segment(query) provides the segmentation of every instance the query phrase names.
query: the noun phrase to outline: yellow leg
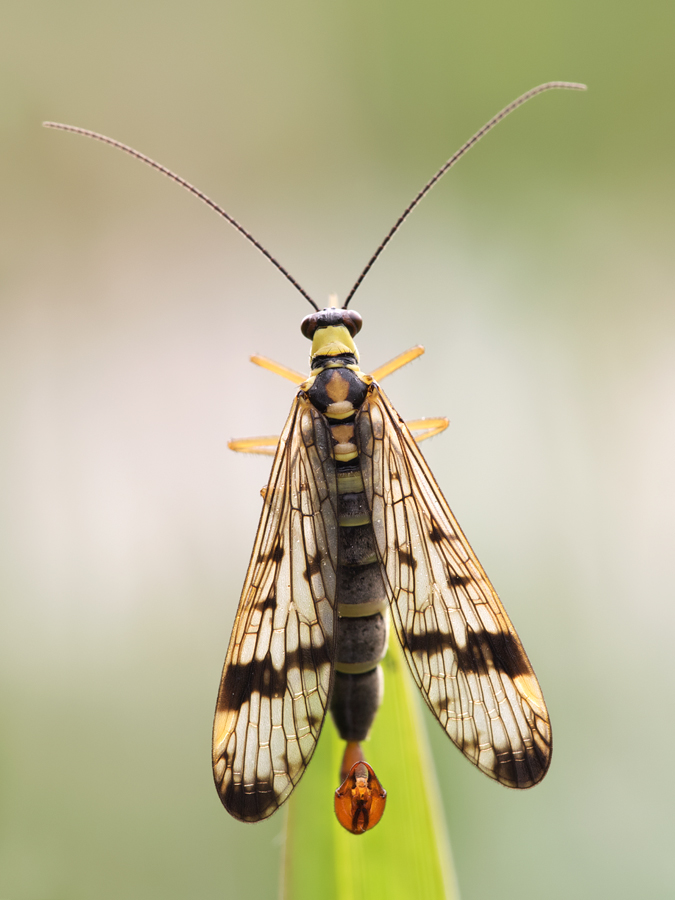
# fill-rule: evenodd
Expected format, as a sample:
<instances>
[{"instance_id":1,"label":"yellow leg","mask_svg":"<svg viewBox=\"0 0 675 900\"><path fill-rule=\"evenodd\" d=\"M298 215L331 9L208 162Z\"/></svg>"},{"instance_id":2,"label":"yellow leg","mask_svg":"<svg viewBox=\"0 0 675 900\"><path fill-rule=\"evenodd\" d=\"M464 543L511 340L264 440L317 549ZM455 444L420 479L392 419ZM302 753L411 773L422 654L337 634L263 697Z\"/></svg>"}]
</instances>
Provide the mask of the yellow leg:
<instances>
[{"instance_id":1,"label":"yellow leg","mask_svg":"<svg viewBox=\"0 0 675 900\"><path fill-rule=\"evenodd\" d=\"M438 417L434 418L427 417L416 420L412 420L405 423L412 433L417 444L444 431L449 426L449 420L445 417ZM414 433L419 431L419 435Z\"/></svg>"},{"instance_id":2,"label":"yellow leg","mask_svg":"<svg viewBox=\"0 0 675 900\"><path fill-rule=\"evenodd\" d=\"M228 448L236 452L272 456L275 454L279 439L279 435L230 440L228 443Z\"/></svg>"},{"instance_id":3,"label":"yellow leg","mask_svg":"<svg viewBox=\"0 0 675 900\"><path fill-rule=\"evenodd\" d=\"M283 377L298 385L307 380L307 376L289 368L281 364L262 356L255 355L250 357L250 361L257 365Z\"/></svg>"},{"instance_id":4,"label":"yellow leg","mask_svg":"<svg viewBox=\"0 0 675 900\"><path fill-rule=\"evenodd\" d=\"M271 456L275 454L280 436L274 436L262 436L243 439L234 439L228 442L228 448L236 452ZM449 426L449 420L445 417L425 417L415 420L411 420L406 423L414 438L417 443L439 434Z\"/></svg>"},{"instance_id":5,"label":"yellow leg","mask_svg":"<svg viewBox=\"0 0 675 900\"><path fill-rule=\"evenodd\" d=\"M371 377L377 382L423 354L425 352L424 347L417 345L402 353L370 373Z\"/></svg>"},{"instance_id":6,"label":"yellow leg","mask_svg":"<svg viewBox=\"0 0 675 900\"><path fill-rule=\"evenodd\" d=\"M423 347L419 345L407 350L370 373L372 378L379 381L420 356L425 352ZM306 380L307 376L292 369L263 356L254 355L250 357L251 362L285 378L297 385L301 384Z\"/></svg>"},{"instance_id":7,"label":"yellow leg","mask_svg":"<svg viewBox=\"0 0 675 900\"><path fill-rule=\"evenodd\" d=\"M230 440L227 447L236 452L271 456L275 454L279 439L277 435ZM417 443L439 434L448 427L449 421L446 417L426 418L409 421L407 425ZM372 372L371 377L375 380L380 380L422 355L425 351L422 346L418 345L405 351ZM252 362L299 385L306 380L306 376L265 357L255 355L250 358Z\"/></svg>"}]
</instances>

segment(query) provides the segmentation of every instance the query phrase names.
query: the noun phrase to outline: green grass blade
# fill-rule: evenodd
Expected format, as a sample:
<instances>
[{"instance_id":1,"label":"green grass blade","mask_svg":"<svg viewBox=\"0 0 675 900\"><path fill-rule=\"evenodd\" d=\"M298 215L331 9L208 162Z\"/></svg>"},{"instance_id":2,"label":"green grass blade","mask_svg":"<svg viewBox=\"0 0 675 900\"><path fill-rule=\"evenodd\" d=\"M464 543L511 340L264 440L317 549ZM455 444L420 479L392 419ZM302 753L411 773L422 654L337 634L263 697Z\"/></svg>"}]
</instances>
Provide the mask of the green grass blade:
<instances>
[{"instance_id":1,"label":"green grass blade","mask_svg":"<svg viewBox=\"0 0 675 900\"><path fill-rule=\"evenodd\" d=\"M339 739L331 722L326 722L321 740L307 772L289 804L282 878L282 900L408 900L412 897L423 897L427 900L459 900L451 854L441 810L433 767L411 679L397 642L393 640L383 665L385 672L385 696L369 741L363 746L366 756L388 793L387 806L382 820L372 831L360 836L351 835L339 825L333 811L333 794L338 785L338 776L344 745Z\"/></svg>"}]
</instances>

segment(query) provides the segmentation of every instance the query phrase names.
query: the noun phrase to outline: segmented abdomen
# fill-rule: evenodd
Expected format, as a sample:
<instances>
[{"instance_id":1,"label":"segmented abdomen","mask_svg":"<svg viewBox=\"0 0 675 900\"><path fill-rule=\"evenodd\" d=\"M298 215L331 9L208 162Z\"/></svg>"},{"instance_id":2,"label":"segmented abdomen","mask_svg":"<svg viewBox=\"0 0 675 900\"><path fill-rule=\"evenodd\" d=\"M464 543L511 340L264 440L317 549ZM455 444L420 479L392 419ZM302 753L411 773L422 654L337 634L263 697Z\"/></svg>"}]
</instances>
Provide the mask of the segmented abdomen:
<instances>
[{"instance_id":1,"label":"segmented abdomen","mask_svg":"<svg viewBox=\"0 0 675 900\"><path fill-rule=\"evenodd\" d=\"M379 663L386 653L389 627L387 599L376 550L375 539L363 483L357 447L354 441L354 418L366 395L367 385L351 370L343 367L327 368L317 376L308 394L311 401L327 418L334 445L338 494L338 557L337 588L338 620L335 661L335 675L331 706L331 712L341 738L347 741L360 741L366 739L380 704L383 692L383 676Z\"/></svg>"}]
</instances>

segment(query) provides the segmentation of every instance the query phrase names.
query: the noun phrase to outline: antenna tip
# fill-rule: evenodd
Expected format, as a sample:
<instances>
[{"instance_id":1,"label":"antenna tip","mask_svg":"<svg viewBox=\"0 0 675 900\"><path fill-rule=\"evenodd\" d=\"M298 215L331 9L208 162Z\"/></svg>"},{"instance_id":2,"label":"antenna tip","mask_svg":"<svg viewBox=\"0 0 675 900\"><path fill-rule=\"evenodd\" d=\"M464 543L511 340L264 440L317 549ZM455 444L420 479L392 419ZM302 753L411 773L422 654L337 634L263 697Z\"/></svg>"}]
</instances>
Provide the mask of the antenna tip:
<instances>
[{"instance_id":1,"label":"antenna tip","mask_svg":"<svg viewBox=\"0 0 675 900\"><path fill-rule=\"evenodd\" d=\"M544 89L555 88L577 90L584 91L588 89L586 84L573 82L559 81L554 81L550 82L547 82L540 87Z\"/></svg>"}]
</instances>

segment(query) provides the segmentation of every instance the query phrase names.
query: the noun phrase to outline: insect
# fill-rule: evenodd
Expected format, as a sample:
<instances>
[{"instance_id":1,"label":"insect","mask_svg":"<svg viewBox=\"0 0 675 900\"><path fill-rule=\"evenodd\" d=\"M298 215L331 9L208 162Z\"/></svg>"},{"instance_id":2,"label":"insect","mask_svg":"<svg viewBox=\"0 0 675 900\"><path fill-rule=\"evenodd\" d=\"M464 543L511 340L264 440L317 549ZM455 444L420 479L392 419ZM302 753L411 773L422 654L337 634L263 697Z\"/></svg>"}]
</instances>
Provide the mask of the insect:
<instances>
[{"instance_id":1,"label":"insect","mask_svg":"<svg viewBox=\"0 0 675 900\"><path fill-rule=\"evenodd\" d=\"M550 764L552 742L549 717L539 684L519 639L493 587L453 515L416 444L447 427L445 418L404 423L378 384L380 380L424 351L415 347L368 375L361 371L355 340L363 320L348 304L379 255L406 218L440 178L486 133L527 100L551 88L585 90L577 83L550 82L529 90L498 113L446 162L406 208L364 268L342 306L319 307L291 275L237 221L189 183L136 150L95 132L49 121L45 126L79 133L118 147L172 178L217 211L264 254L310 303L314 310L301 323L302 334L312 341L309 377L258 356L253 361L293 381L298 387L282 436L230 442L233 450L275 455L259 525L229 645L218 696L213 733L213 772L220 799L233 817L250 822L268 818L287 800L310 762L328 709L346 746L335 806L340 823L357 835L376 825L383 813L386 794L360 748L373 723L382 697L381 661L387 650L390 611L395 631L421 695L450 738L473 764L497 781L512 788L528 788L542 780Z\"/></svg>"}]
</instances>

